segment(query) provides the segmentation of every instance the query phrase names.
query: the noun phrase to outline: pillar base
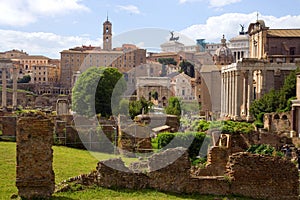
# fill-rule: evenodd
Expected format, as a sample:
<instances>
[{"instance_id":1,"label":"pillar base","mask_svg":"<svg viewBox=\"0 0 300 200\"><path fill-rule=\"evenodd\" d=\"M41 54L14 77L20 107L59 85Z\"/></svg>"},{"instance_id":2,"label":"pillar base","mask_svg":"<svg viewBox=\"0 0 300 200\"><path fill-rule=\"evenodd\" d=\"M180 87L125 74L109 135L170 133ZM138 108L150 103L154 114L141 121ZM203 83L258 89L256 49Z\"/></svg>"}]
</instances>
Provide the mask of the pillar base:
<instances>
[{"instance_id":1,"label":"pillar base","mask_svg":"<svg viewBox=\"0 0 300 200\"><path fill-rule=\"evenodd\" d=\"M290 137L292 138L297 137L297 132L293 130L291 130L290 133Z\"/></svg>"},{"instance_id":2,"label":"pillar base","mask_svg":"<svg viewBox=\"0 0 300 200\"><path fill-rule=\"evenodd\" d=\"M253 117L248 115L246 118L247 119L245 120L249 122L254 120Z\"/></svg>"},{"instance_id":3,"label":"pillar base","mask_svg":"<svg viewBox=\"0 0 300 200\"><path fill-rule=\"evenodd\" d=\"M2 111L5 112L7 111L7 107L5 106L6 107L2 107Z\"/></svg>"},{"instance_id":4,"label":"pillar base","mask_svg":"<svg viewBox=\"0 0 300 200\"><path fill-rule=\"evenodd\" d=\"M241 121L242 119L239 115L235 115L233 118L234 121Z\"/></svg>"}]
</instances>

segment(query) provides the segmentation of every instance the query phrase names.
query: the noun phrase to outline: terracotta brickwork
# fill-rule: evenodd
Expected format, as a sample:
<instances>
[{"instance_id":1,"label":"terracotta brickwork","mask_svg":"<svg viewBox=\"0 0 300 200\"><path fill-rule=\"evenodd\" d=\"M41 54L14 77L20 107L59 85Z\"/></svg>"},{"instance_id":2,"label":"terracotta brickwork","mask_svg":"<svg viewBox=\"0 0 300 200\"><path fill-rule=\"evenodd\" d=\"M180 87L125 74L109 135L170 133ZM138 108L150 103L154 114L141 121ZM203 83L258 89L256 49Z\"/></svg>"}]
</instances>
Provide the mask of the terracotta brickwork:
<instances>
[{"instance_id":1,"label":"terracotta brickwork","mask_svg":"<svg viewBox=\"0 0 300 200\"><path fill-rule=\"evenodd\" d=\"M283 159L279 157L272 157L259 155L255 154L245 153L237 153L230 156L229 161L227 164L227 175L232 178L231 187L231 193L256 198L272 199L277 200L283 199L287 200L298 199L299 191L299 178L298 171L296 167L293 163L288 160Z\"/></svg>"},{"instance_id":2,"label":"terracotta brickwork","mask_svg":"<svg viewBox=\"0 0 300 200\"><path fill-rule=\"evenodd\" d=\"M53 125L50 119L46 118L42 113L28 113L22 115L18 121L17 136L16 140L17 142L17 155L16 178L16 184L19 196L29 199L36 198L48 198L53 194L55 186L54 177L54 172L52 167L53 155L52 145L53 143Z\"/></svg>"},{"instance_id":3,"label":"terracotta brickwork","mask_svg":"<svg viewBox=\"0 0 300 200\"><path fill-rule=\"evenodd\" d=\"M214 194L215 195L238 195L261 199L277 200L281 199L290 200L294 200L298 199L299 191L298 171L295 165L290 161L277 157L271 157L258 155L247 153L236 153L230 156L224 172L226 176L197 176L190 173L190 163L186 149L180 148L169 149L161 153L156 154L149 158L148 163L143 163L143 167L148 166L140 171L126 167L121 159L113 159L99 162L97 166L97 170L88 174L69 179L67 182L75 182L87 185L96 185L109 188L114 187L137 189L150 188L156 189L160 191L182 193ZM217 160L212 158L211 163ZM173 160L174 156L179 159ZM164 163L168 163L166 167Z\"/></svg>"},{"instance_id":4,"label":"terracotta brickwork","mask_svg":"<svg viewBox=\"0 0 300 200\"><path fill-rule=\"evenodd\" d=\"M17 118L13 116L2 116L0 122L1 120L2 128L2 132L3 136L16 136L16 132Z\"/></svg>"}]
</instances>

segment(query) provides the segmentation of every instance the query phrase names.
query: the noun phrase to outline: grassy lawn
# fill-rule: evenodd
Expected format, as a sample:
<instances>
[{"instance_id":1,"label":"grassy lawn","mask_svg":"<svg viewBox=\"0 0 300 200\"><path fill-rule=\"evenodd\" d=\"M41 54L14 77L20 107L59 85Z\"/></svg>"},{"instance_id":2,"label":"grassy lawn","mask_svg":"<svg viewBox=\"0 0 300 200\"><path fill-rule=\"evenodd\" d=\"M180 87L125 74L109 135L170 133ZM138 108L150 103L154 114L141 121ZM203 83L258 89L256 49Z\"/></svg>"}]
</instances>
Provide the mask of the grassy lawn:
<instances>
[{"instance_id":1,"label":"grassy lawn","mask_svg":"<svg viewBox=\"0 0 300 200\"><path fill-rule=\"evenodd\" d=\"M213 200L215 196L191 195L181 195L164 193L153 190L146 190L136 191L124 189L118 190L114 190L96 187L81 191L73 192L67 192L55 194L52 199L62 200L83 199L91 200L96 199L134 200L141 200L145 199L150 200L156 200L173 199L177 200L182 199L190 199ZM58 183L70 177L73 177L83 173L87 173L94 169L95 169L98 160L87 151L64 147L55 146L53 147L54 153L54 160L53 164L55 175L55 181ZM17 194L17 189L15 186L15 178L16 174L15 170L16 160L16 144L12 142L0 142L0 153L1 157L0 162L0 200L8 200L13 194ZM112 155L97 153L97 158L105 159L112 158ZM245 200L248 198L230 197L230 199ZM125 163L130 163L136 159L125 159Z\"/></svg>"}]
</instances>

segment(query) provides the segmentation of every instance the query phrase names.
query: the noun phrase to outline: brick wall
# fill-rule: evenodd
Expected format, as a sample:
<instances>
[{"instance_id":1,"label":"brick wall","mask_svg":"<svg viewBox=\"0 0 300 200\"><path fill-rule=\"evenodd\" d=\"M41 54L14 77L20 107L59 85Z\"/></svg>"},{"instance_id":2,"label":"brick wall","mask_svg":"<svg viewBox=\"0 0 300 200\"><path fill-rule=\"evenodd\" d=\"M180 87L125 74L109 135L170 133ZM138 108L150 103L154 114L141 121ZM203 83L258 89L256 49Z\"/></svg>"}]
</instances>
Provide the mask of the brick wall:
<instances>
[{"instance_id":1,"label":"brick wall","mask_svg":"<svg viewBox=\"0 0 300 200\"><path fill-rule=\"evenodd\" d=\"M291 117L290 112L285 112L287 113L270 113L264 114L264 128L268 130L270 132L280 133L281 132L289 132L291 129Z\"/></svg>"},{"instance_id":2,"label":"brick wall","mask_svg":"<svg viewBox=\"0 0 300 200\"><path fill-rule=\"evenodd\" d=\"M170 149L150 157L143 169L139 171L126 167L121 159L113 159L99 162L97 166L97 170L89 174L70 179L69 181L75 181L82 184L88 185L92 185L96 184L103 187L116 187L136 189L151 188L166 192L187 193L209 194L220 195L238 195L256 198L264 198L272 200L277 200L281 199L290 200L294 200L298 199L299 190L298 171L295 165L289 161L276 157L270 157L245 153L236 153L230 156L226 168L226 176L199 176L191 175L190 170L190 163L186 149L180 148ZM179 158L174 160L173 158Z\"/></svg>"},{"instance_id":3,"label":"brick wall","mask_svg":"<svg viewBox=\"0 0 300 200\"><path fill-rule=\"evenodd\" d=\"M54 172L52 167L53 155L52 145L53 143L53 125L50 119L46 118L42 113L27 113L22 115L18 121L17 136L16 140L17 142L17 154L16 177L16 184L19 196L29 199L36 198L47 198L51 196L54 191L55 186L54 177Z\"/></svg>"},{"instance_id":4,"label":"brick wall","mask_svg":"<svg viewBox=\"0 0 300 200\"><path fill-rule=\"evenodd\" d=\"M262 198L278 200L285 199L285 200L292 199L298 199L299 191L299 178L298 171L295 165L291 162L287 160L276 157L264 156L255 154L245 153L238 153L231 155L227 164L227 175L232 178L231 187L231 193L255 198Z\"/></svg>"},{"instance_id":5,"label":"brick wall","mask_svg":"<svg viewBox=\"0 0 300 200\"><path fill-rule=\"evenodd\" d=\"M1 116L2 132L3 136L16 136L17 119L16 117L10 116L3 116L2 118Z\"/></svg>"}]
</instances>

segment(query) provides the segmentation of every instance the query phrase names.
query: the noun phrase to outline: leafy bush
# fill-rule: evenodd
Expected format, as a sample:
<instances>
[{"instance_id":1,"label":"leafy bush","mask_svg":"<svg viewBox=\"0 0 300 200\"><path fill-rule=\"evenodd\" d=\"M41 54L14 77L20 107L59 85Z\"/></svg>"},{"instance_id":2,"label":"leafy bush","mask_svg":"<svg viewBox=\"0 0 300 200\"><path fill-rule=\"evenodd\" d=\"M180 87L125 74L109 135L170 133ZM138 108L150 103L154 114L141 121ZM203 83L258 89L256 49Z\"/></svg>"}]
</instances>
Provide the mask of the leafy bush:
<instances>
[{"instance_id":1,"label":"leafy bush","mask_svg":"<svg viewBox=\"0 0 300 200\"><path fill-rule=\"evenodd\" d=\"M167 133L160 133L157 138L158 148L160 149L168 147L168 148L183 147L188 148L189 157L193 160L198 156L200 149L203 144L204 139L207 135L204 133L199 132L179 133L171 133L165 132ZM205 144L203 145L207 145L209 144Z\"/></svg>"},{"instance_id":2,"label":"leafy bush","mask_svg":"<svg viewBox=\"0 0 300 200\"><path fill-rule=\"evenodd\" d=\"M250 107L250 112L255 118L257 120L262 122L263 120L263 114L265 113L278 112L285 112L290 110L291 108L291 100L295 98L296 94L296 73L299 72L299 67L297 70L291 71L289 75L285 78L283 86L278 90L275 91L274 89L270 90L268 93L264 94L261 98L254 101L252 103Z\"/></svg>"},{"instance_id":3,"label":"leafy bush","mask_svg":"<svg viewBox=\"0 0 300 200\"><path fill-rule=\"evenodd\" d=\"M160 149L166 146L172 141L175 136L175 134L174 133L170 133L166 132L167 133L160 133L157 138L158 148L159 149Z\"/></svg>"},{"instance_id":4,"label":"leafy bush","mask_svg":"<svg viewBox=\"0 0 300 200\"><path fill-rule=\"evenodd\" d=\"M193 160L192 163L193 166L199 166L200 168L204 168L207 162L207 157L203 157L205 158L198 158Z\"/></svg>"},{"instance_id":5,"label":"leafy bush","mask_svg":"<svg viewBox=\"0 0 300 200\"><path fill-rule=\"evenodd\" d=\"M273 147L267 144L257 144L259 145L254 145L250 146L248 150L246 151L248 152L256 154L266 155L273 156L278 156L282 157L283 155L283 153L278 151Z\"/></svg>"},{"instance_id":6,"label":"leafy bush","mask_svg":"<svg viewBox=\"0 0 300 200\"><path fill-rule=\"evenodd\" d=\"M170 97L168 101L168 105L169 106L165 107L165 111L167 114L174 115L178 116L180 119L181 113L181 103L179 99L180 98L174 97Z\"/></svg>"},{"instance_id":7,"label":"leafy bush","mask_svg":"<svg viewBox=\"0 0 300 200\"><path fill-rule=\"evenodd\" d=\"M210 122L208 122L204 120L197 120L193 122L192 125L192 130L195 131L203 132L206 131L210 128Z\"/></svg>"}]
</instances>

